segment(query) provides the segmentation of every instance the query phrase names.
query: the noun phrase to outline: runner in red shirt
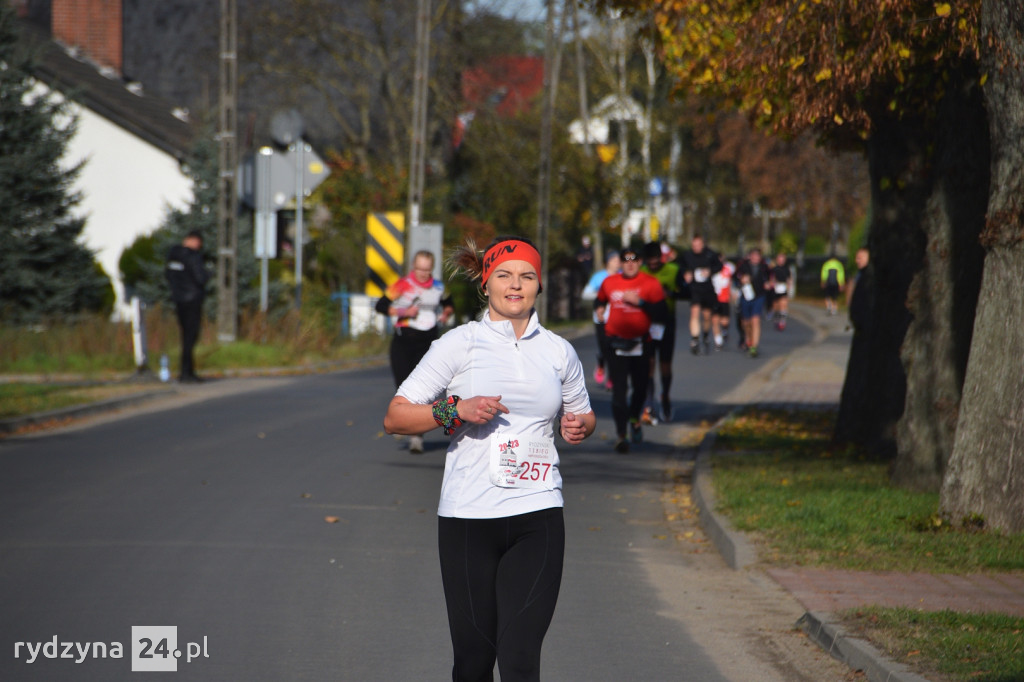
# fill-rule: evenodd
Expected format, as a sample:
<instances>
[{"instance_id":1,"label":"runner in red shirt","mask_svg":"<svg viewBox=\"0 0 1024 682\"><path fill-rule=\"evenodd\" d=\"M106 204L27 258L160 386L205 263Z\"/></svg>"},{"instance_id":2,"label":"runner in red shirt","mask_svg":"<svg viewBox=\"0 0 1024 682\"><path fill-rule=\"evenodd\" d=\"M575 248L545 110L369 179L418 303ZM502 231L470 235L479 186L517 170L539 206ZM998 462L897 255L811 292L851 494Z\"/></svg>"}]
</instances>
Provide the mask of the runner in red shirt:
<instances>
[{"instance_id":1,"label":"runner in red shirt","mask_svg":"<svg viewBox=\"0 0 1024 682\"><path fill-rule=\"evenodd\" d=\"M639 252L628 246L621 251L622 273L608 276L603 282L595 300L595 309L600 317L608 307L608 314L605 330L610 354L607 360L612 382L612 410L617 432L616 450L621 453L628 452L627 421L631 427L630 437L635 444L642 441L640 418L646 395L652 335L660 339L668 313L663 287L656 278L640 270L642 263ZM633 388L627 403L627 379Z\"/></svg>"}]
</instances>

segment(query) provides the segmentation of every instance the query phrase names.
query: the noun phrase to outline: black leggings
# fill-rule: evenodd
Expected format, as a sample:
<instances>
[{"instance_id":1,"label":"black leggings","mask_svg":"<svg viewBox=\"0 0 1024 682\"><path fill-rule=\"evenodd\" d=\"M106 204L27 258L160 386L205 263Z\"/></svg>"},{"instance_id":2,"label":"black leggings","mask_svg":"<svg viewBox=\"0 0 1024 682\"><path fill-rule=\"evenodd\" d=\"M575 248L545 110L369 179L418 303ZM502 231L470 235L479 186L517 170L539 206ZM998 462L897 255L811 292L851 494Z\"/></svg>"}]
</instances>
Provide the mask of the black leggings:
<instances>
[{"instance_id":1,"label":"black leggings","mask_svg":"<svg viewBox=\"0 0 1024 682\"><path fill-rule=\"evenodd\" d=\"M541 646L555 609L562 574L565 536L562 508L558 507L511 517L490 519L467 519L440 517L438 529L441 570L454 653L453 682L493 682L493 671L496 660L502 682L535 682L539 680Z\"/></svg>"},{"instance_id":2,"label":"black leggings","mask_svg":"<svg viewBox=\"0 0 1024 682\"><path fill-rule=\"evenodd\" d=\"M627 424L629 420L639 420L647 394L649 364L651 356L649 348L645 347L645 353L640 356L620 356L612 352L608 359L610 377L613 383L612 394L612 411L618 437L626 437ZM632 393L628 394L629 384L632 384Z\"/></svg>"},{"instance_id":3,"label":"black leggings","mask_svg":"<svg viewBox=\"0 0 1024 682\"><path fill-rule=\"evenodd\" d=\"M429 349L432 342L438 338L438 332L436 327L428 331L424 331L408 328L397 328L391 342L389 356L396 388L400 386L413 370Z\"/></svg>"},{"instance_id":4,"label":"black leggings","mask_svg":"<svg viewBox=\"0 0 1024 682\"><path fill-rule=\"evenodd\" d=\"M604 369L606 366L606 359L610 351L607 344L607 338L605 332L605 324L603 323L594 323L595 333L597 345L597 367Z\"/></svg>"}]
</instances>

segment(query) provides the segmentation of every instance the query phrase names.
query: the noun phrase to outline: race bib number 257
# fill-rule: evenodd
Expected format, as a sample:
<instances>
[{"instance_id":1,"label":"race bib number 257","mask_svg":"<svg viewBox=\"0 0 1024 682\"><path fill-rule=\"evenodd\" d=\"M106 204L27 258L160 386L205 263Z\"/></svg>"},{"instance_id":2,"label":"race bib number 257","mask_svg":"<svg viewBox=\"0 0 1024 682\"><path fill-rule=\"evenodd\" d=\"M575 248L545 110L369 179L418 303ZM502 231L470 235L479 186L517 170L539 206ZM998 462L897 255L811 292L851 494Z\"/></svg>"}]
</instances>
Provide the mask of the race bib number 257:
<instances>
[{"instance_id":1,"label":"race bib number 257","mask_svg":"<svg viewBox=\"0 0 1024 682\"><path fill-rule=\"evenodd\" d=\"M544 489L549 490L554 489L555 450L553 441L536 435L528 435L522 436L501 433L492 435L491 441L489 470L491 483L499 487L514 488Z\"/></svg>"}]
</instances>

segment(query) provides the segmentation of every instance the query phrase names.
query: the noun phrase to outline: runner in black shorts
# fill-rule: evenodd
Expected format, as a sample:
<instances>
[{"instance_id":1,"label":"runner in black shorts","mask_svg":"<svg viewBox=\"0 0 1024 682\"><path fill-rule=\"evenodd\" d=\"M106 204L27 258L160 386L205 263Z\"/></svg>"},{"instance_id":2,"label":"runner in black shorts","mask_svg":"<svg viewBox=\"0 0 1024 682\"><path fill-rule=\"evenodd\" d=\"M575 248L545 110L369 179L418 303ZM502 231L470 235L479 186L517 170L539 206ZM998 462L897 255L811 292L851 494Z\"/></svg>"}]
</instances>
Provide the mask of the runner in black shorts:
<instances>
[{"instance_id":1,"label":"runner in black shorts","mask_svg":"<svg viewBox=\"0 0 1024 682\"><path fill-rule=\"evenodd\" d=\"M845 287L845 271L843 265L833 254L824 264L821 270L821 286L824 291L827 315L835 315L837 312L837 303L840 292Z\"/></svg>"},{"instance_id":2,"label":"runner in black shorts","mask_svg":"<svg viewBox=\"0 0 1024 682\"><path fill-rule=\"evenodd\" d=\"M712 281L716 294L716 300L713 308L712 327L714 331L714 341L716 351L721 351L724 347L730 326L731 302L733 296L732 291L732 279L735 272L735 266L727 260L723 260L721 270L712 277Z\"/></svg>"},{"instance_id":3,"label":"runner in black shorts","mask_svg":"<svg viewBox=\"0 0 1024 682\"><path fill-rule=\"evenodd\" d=\"M692 354L700 354L702 338L705 352L710 350L710 335L712 328L712 313L717 299L712 282L712 276L723 268L718 254L705 246L702 235L695 235L691 243L692 249L683 253L680 258L680 265L691 292L690 327L691 340L690 347Z\"/></svg>"}]
</instances>

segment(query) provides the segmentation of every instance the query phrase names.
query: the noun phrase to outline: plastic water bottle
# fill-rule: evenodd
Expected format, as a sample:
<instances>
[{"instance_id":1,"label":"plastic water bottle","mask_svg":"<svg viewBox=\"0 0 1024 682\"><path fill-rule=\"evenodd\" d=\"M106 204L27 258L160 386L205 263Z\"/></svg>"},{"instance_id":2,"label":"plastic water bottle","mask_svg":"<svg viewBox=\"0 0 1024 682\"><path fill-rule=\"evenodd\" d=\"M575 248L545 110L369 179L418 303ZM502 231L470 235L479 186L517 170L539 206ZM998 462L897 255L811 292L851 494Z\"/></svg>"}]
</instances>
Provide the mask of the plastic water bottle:
<instances>
[{"instance_id":1,"label":"plastic water bottle","mask_svg":"<svg viewBox=\"0 0 1024 682\"><path fill-rule=\"evenodd\" d=\"M161 356L160 361L159 377L160 381L164 382L168 382L170 380L170 376L169 361L168 356L165 354Z\"/></svg>"}]
</instances>

